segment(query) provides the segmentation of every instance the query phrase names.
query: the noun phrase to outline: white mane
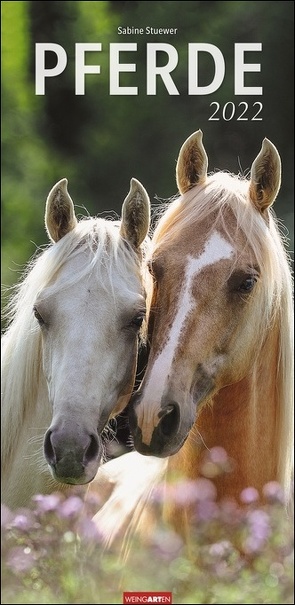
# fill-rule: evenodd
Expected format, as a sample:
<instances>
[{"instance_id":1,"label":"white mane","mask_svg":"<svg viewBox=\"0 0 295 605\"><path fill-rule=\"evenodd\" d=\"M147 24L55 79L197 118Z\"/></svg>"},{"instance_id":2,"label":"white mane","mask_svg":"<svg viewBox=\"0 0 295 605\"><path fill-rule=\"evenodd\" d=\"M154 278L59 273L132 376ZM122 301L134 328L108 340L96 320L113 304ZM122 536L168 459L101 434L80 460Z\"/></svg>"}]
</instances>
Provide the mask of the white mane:
<instances>
[{"instance_id":1,"label":"white mane","mask_svg":"<svg viewBox=\"0 0 295 605\"><path fill-rule=\"evenodd\" d=\"M78 282L85 274L95 271L100 275L103 267L107 272L108 280L100 280L107 289L112 289L112 277L114 269L122 275L127 286L130 281L130 266L135 274L141 277L141 259L131 246L120 237L118 222L97 218L87 218L80 221L74 229L56 243L49 246L35 257L27 266L24 276L14 290L14 294L7 306L6 313L8 325L2 338L2 436L2 460L4 467L8 464L12 448L16 447L15 439L18 429L26 414L30 411L38 386L41 367L41 337L37 322L33 313L33 307L39 292L50 283L67 259L87 249L91 251L92 256L91 263L87 262L81 272L70 276L66 286Z\"/></svg>"}]
</instances>

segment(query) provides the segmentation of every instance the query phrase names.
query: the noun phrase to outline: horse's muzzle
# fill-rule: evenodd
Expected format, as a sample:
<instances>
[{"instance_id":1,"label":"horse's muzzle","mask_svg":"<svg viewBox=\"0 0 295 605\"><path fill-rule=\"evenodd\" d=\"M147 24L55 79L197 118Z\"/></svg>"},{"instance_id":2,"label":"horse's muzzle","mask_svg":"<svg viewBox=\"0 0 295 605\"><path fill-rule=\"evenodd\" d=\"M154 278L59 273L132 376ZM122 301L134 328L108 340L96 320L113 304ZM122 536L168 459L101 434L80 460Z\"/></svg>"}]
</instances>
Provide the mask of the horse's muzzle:
<instances>
[{"instance_id":1,"label":"horse's muzzle","mask_svg":"<svg viewBox=\"0 0 295 605\"><path fill-rule=\"evenodd\" d=\"M99 438L97 434L84 434L80 432L76 435L68 434L63 430L59 429L49 428L45 435L44 442L44 454L53 476L56 481L69 484L84 484L89 482L94 478L100 462L102 450Z\"/></svg>"},{"instance_id":2,"label":"horse's muzzle","mask_svg":"<svg viewBox=\"0 0 295 605\"><path fill-rule=\"evenodd\" d=\"M183 443L188 433L182 438L179 432L180 422L180 409L178 403L173 401L166 404L157 415L159 420L152 433L151 438L149 443L144 443L142 430L138 423L136 411L136 406L130 406L129 411L129 421L135 448L139 453L146 455L153 455L159 457L165 457L173 454L177 452ZM137 400L134 398L133 403Z\"/></svg>"}]
</instances>

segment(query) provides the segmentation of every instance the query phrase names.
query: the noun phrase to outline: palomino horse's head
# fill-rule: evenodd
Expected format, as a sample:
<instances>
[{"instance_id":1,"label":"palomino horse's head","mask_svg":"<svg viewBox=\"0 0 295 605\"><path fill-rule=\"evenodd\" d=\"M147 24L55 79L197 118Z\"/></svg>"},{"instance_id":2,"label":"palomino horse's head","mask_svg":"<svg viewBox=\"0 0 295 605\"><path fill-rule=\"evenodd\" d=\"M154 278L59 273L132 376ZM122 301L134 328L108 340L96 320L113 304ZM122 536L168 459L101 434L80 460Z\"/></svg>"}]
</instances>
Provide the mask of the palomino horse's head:
<instances>
[{"instance_id":1,"label":"palomino horse's head","mask_svg":"<svg viewBox=\"0 0 295 605\"><path fill-rule=\"evenodd\" d=\"M149 229L150 207L148 195L142 185L132 178L130 191L122 206L122 219L120 223L108 220L91 218L77 221L73 203L67 191L67 182L64 178L54 186L47 199L45 221L48 234L54 244L45 253L44 267L52 265L50 278L39 291L34 303L34 314L42 335L42 350L43 368L53 413L51 424L45 435L44 452L53 476L59 482L81 484L91 481L95 475L101 458L102 448L100 435L111 415L118 414L126 405L132 392L136 368L138 336L145 318L146 297L142 268L143 243Z\"/></svg>"},{"instance_id":2,"label":"palomino horse's head","mask_svg":"<svg viewBox=\"0 0 295 605\"><path fill-rule=\"evenodd\" d=\"M151 347L146 373L139 390L131 399L130 420L136 449L141 453L167 456L176 453L184 442L195 420L200 407L213 398L215 393L225 386L235 383L246 376L264 338L265 328L272 320L279 279L274 281L273 274L279 275L278 262L275 258L272 228L270 222L269 208L274 201L280 187L281 165L277 150L269 140L264 139L261 151L253 163L250 180L225 173L207 174L207 157L202 142L202 132L198 131L190 136L181 148L177 164L177 182L181 197L172 203L160 221L153 237L150 269L154 279L154 289L150 319Z\"/></svg>"}]
</instances>

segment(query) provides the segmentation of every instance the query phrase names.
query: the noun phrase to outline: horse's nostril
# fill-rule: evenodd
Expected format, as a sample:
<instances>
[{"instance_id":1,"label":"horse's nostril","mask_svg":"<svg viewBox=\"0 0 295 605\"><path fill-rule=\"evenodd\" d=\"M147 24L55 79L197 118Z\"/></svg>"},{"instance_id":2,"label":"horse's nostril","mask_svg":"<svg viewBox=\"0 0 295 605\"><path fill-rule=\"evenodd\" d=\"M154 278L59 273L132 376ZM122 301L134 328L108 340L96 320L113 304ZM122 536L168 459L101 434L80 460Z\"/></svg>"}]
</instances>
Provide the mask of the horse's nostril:
<instances>
[{"instance_id":1,"label":"horse's nostril","mask_svg":"<svg viewBox=\"0 0 295 605\"><path fill-rule=\"evenodd\" d=\"M56 458L51 440L52 431L48 430L45 435L44 442L44 452L46 459L49 464L55 464L56 462Z\"/></svg>"},{"instance_id":2,"label":"horse's nostril","mask_svg":"<svg viewBox=\"0 0 295 605\"><path fill-rule=\"evenodd\" d=\"M180 420L180 414L179 405L176 403L171 403L164 409L162 413L162 417L159 424L159 428L161 432L164 436L169 436L177 432Z\"/></svg>"},{"instance_id":3,"label":"horse's nostril","mask_svg":"<svg viewBox=\"0 0 295 605\"><path fill-rule=\"evenodd\" d=\"M44 440L44 451L45 457L49 465L54 466L62 460L72 454L73 460L79 460L82 465L86 467L90 462L97 459L99 455L99 439L94 433L85 437L84 445L77 440L70 439L67 443L66 436L61 433L55 432L51 430L48 430L45 435Z\"/></svg>"},{"instance_id":4,"label":"horse's nostril","mask_svg":"<svg viewBox=\"0 0 295 605\"><path fill-rule=\"evenodd\" d=\"M85 452L83 460L83 463L86 464L90 462L94 459L98 457L99 449L99 441L97 436L93 434L91 435L90 436L90 443Z\"/></svg>"}]
</instances>

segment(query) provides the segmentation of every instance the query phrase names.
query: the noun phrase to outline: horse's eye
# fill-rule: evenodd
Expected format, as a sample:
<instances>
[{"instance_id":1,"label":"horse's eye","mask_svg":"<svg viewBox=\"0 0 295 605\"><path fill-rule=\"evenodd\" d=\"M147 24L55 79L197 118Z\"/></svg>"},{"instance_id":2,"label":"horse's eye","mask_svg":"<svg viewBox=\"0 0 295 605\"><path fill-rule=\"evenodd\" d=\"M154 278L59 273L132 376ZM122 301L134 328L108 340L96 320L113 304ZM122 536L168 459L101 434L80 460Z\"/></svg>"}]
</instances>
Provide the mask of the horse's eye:
<instances>
[{"instance_id":1,"label":"horse's eye","mask_svg":"<svg viewBox=\"0 0 295 605\"><path fill-rule=\"evenodd\" d=\"M45 323L45 322L41 315L35 305L33 308L33 310L34 314L40 326L44 325Z\"/></svg>"},{"instance_id":2,"label":"horse's eye","mask_svg":"<svg viewBox=\"0 0 295 605\"><path fill-rule=\"evenodd\" d=\"M137 330L139 330L145 318L145 314L143 313L139 313L135 316L134 316L130 323L130 326Z\"/></svg>"},{"instance_id":3,"label":"horse's eye","mask_svg":"<svg viewBox=\"0 0 295 605\"><path fill-rule=\"evenodd\" d=\"M239 286L238 290L240 293L244 293L246 294L251 292L254 287L257 280L257 277L253 275L249 276L245 279L243 281Z\"/></svg>"}]
</instances>

